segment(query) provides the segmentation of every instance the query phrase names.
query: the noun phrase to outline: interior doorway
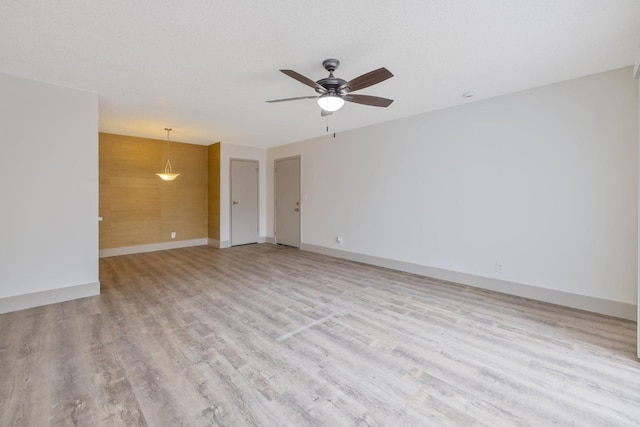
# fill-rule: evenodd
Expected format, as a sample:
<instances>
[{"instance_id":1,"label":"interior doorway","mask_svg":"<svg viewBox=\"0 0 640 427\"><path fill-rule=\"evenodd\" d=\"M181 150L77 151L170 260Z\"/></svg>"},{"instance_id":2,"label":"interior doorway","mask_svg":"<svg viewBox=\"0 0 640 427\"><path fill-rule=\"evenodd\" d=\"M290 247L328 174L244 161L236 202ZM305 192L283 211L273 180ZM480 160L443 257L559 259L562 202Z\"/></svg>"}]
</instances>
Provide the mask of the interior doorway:
<instances>
[{"instance_id":1,"label":"interior doorway","mask_svg":"<svg viewBox=\"0 0 640 427\"><path fill-rule=\"evenodd\" d=\"M253 160L231 159L230 164L230 175L231 213L230 217L231 227L231 246L249 244L258 242L259 230L259 176L258 172L259 168L259 162Z\"/></svg>"},{"instance_id":2,"label":"interior doorway","mask_svg":"<svg viewBox=\"0 0 640 427\"><path fill-rule=\"evenodd\" d=\"M300 247L300 215L301 211L300 198L300 156L275 160L275 243L295 247Z\"/></svg>"}]
</instances>

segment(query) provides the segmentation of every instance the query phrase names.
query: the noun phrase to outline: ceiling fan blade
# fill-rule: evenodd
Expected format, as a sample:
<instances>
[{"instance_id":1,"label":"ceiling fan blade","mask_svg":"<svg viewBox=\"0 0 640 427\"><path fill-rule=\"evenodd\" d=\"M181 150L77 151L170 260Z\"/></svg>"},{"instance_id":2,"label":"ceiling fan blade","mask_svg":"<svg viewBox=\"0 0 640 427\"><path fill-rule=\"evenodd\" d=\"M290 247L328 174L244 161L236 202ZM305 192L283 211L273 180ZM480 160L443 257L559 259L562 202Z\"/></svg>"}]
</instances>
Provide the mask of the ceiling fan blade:
<instances>
[{"instance_id":1,"label":"ceiling fan blade","mask_svg":"<svg viewBox=\"0 0 640 427\"><path fill-rule=\"evenodd\" d=\"M321 117L325 117L333 114L333 112L330 112L323 109L321 109Z\"/></svg>"},{"instance_id":2,"label":"ceiling fan blade","mask_svg":"<svg viewBox=\"0 0 640 427\"><path fill-rule=\"evenodd\" d=\"M297 97L281 99L272 100L268 100L265 102L270 103L282 102L291 101L305 99L315 99L319 97L320 96L304 96L302 97Z\"/></svg>"},{"instance_id":3,"label":"ceiling fan blade","mask_svg":"<svg viewBox=\"0 0 640 427\"><path fill-rule=\"evenodd\" d=\"M383 67L376 70L369 72L347 82L343 84L338 88L338 92L346 89L348 92L352 92L377 84L394 76L390 71Z\"/></svg>"},{"instance_id":4,"label":"ceiling fan blade","mask_svg":"<svg viewBox=\"0 0 640 427\"><path fill-rule=\"evenodd\" d=\"M345 100L350 102L362 104L371 106L384 107L388 107L393 101L393 100L385 98L373 96L353 94L344 96Z\"/></svg>"},{"instance_id":5,"label":"ceiling fan blade","mask_svg":"<svg viewBox=\"0 0 640 427\"><path fill-rule=\"evenodd\" d=\"M322 93L326 93L326 89L314 81L292 70L280 70L281 72L298 81L319 91Z\"/></svg>"}]
</instances>

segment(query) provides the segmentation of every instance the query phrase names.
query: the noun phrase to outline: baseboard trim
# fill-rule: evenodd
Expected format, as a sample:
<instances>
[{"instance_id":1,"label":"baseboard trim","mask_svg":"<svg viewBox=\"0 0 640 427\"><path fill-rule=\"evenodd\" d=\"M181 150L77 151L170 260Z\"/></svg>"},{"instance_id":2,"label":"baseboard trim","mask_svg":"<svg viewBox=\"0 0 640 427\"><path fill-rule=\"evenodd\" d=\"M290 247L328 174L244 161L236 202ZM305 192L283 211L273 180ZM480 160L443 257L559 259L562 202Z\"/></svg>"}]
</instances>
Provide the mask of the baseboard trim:
<instances>
[{"instance_id":1,"label":"baseboard trim","mask_svg":"<svg viewBox=\"0 0 640 427\"><path fill-rule=\"evenodd\" d=\"M225 248L230 248L231 246L231 242L229 241L220 241L213 239L209 238L208 241L208 245L214 247L222 249ZM263 243L260 241L261 237L258 242L259 243Z\"/></svg>"},{"instance_id":2,"label":"baseboard trim","mask_svg":"<svg viewBox=\"0 0 640 427\"><path fill-rule=\"evenodd\" d=\"M276 244L275 239L275 237L265 237L265 243L272 244Z\"/></svg>"},{"instance_id":3,"label":"baseboard trim","mask_svg":"<svg viewBox=\"0 0 640 427\"><path fill-rule=\"evenodd\" d=\"M37 292L2 298L0 298L0 313L5 313L47 305L57 303L88 297L100 295L100 281L79 285Z\"/></svg>"},{"instance_id":4,"label":"baseboard trim","mask_svg":"<svg viewBox=\"0 0 640 427\"><path fill-rule=\"evenodd\" d=\"M531 299L602 314L630 320L637 320L637 307L631 304L540 287L514 282L464 273L400 261L308 244L301 244L301 250L317 253L334 257L383 267L457 283L474 287Z\"/></svg>"},{"instance_id":5,"label":"baseboard trim","mask_svg":"<svg viewBox=\"0 0 640 427\"><path fill-rule=\"evenodd\" d=\"M176 241L141 245L125 247L102 249L99 252L99 258L132 254L158 251L196 246L208 245L208 238L201 238L199 239L184 240Z\"/></svg>"}]
</instances>

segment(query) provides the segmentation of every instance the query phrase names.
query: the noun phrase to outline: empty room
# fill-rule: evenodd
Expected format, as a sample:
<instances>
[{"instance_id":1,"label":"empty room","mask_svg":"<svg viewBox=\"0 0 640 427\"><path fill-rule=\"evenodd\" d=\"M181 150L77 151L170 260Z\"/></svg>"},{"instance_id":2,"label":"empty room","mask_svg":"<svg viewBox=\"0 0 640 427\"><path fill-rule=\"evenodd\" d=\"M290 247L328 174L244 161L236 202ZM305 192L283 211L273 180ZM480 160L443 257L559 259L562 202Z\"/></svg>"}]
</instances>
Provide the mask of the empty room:
<instances>
[{"instance_id":1,"label":"empty room","mask_svg":"<svg viewBox=\"0 0 640 427\"><path fill-rule=\"evenodd\" d=\"M491 0L264 2L40 0L0 3L0 426L640 426L640 350L638 326L640 187L640 3L634 0Z\"/></svg>"}]
</instances>

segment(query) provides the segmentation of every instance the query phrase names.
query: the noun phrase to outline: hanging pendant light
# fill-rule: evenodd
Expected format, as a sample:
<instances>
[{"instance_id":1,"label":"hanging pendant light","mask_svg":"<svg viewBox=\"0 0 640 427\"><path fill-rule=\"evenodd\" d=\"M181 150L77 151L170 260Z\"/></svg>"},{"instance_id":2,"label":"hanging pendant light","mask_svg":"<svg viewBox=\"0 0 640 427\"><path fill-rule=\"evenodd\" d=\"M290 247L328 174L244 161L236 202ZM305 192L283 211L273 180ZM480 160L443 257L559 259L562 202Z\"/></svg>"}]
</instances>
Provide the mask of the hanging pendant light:
<instances>
[{"instance_id":1,"label":"hanging pendant light","mask_svg":"<svg viewBox=\"0 0 640 427\"><path fill-rule=\"evenodd\" d=\"M156 173L161 179L167 181L171 181L178 177L180 174L173 173L171 164L170 159L170 145L169 134L172 129L170 128L164 128L167 132L167 159L165 164L164 173Z\"/></svg>"}]
</instances>

